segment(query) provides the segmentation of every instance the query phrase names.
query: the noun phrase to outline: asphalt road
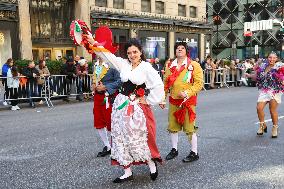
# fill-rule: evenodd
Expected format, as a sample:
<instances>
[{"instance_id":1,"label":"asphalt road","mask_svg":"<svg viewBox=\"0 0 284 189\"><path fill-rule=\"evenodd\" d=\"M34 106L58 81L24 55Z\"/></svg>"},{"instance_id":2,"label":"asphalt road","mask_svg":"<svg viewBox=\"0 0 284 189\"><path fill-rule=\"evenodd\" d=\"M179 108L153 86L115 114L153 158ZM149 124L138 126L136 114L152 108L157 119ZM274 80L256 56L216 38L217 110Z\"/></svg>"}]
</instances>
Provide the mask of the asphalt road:
<instances>
[{"instance_id":1,"label":"asphalt road","mask_svg":"<svg viewBox=\"0 0 284 189\"><path fill-rule=\"evenodd\" d=\"M198 98L197 121L199 128L199 149L200 159L195 162L186 164L181 161L191 150L185 134L180 133L179 150L179 156L175 159L158 166L159 176L155 182L150 180L148 166L133 166L134 181L121 184L113 184L112 180L123 173L121 168L110 165L109 157L97 158L96 156L103 146L96 131L93 127L92 108L92 102L82 103L57 104L54 108L39 107L35 109L27 108L15 112L1 108L0 116L0 188L83 188L103 189L108 188L222 188L247 188L251 189L272 188L284 188L284 135L282 131L277 139L270 138L272 122L268 122L268 133L262 137L256 136L258 119L256 115L255 106L258 93L255 88L240 87L236 88L202 91ZM171 148L170 137L166 130L167 124L167 111L154 107L157 120L157 142L162 156L165 157ZM279 116L284 116L284 107L279 105ZM284 119L279 119L280 131L284 125ZM266 119L270 119L267 108Z\"/></svg>"}]
</instances>

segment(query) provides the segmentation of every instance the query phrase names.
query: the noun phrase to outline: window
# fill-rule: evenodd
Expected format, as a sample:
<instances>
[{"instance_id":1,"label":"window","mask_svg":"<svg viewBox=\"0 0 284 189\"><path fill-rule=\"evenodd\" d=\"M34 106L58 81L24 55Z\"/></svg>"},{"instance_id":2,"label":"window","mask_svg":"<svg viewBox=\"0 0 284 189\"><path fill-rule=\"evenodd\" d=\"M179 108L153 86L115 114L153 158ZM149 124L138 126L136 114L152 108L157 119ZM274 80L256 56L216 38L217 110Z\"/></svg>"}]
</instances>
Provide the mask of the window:
<instances>
[{"instance_id":1,"label":"window","mask_svg":"<svg viewBox=\"0 0 284 189\"><path fill-rule=\"evenodd\" d=\"M95 0L95 5L101 7L107 7L107 0Z\"/></svg>"},{"instance_id":2,"label":"window","mask_svg":"<svg viewBox=\"0 0 284 189\"><path fill-rule=\"evenodd\" d=\"M69 32L70 23L74 18L74 11L72 1L68 0L56 0L58 1L50 0L31 0L30 3L30 7L31 27L32 37L34 41L39 41L41 40L46 42L46 40L58 42L61 40L66 41L70 41Z\"/></svg>"},{"instance_id":3,"label":"window","mask_svg":"<svg viewBox=\"0 0 284 189\"><path fill-rule=\"evenodd\" d=\"M124 9L124 0L113 0L113 8L120 9Z\"/></svg>"},{"instance_id":4,"label":"window","mask_svg":"<svg viewBox=\"0 0 284 189\"><path fill-rule=\"evenodd\" d=\"M141 3L141 11L144 12L151 12L151 1L149 0L142 0Z\"/></svg>"},{"instance_id":5,"label":"window","mask_svg":"<svg viewBox=\"0 0 284 189\"><path fill-rule=\"evenodd\" d=\"M164 14L164 2L160 1L156 1L156 5L155 3L156 8L155 6L156 12L158 14Z\"/></svg>"},{"instance_id":6,"label":"window","mask_svg":"<svg viewBox=\"0 0 284 189\"><path fill-rule=\"evenodd\" d=\"M182 16L185 17L186 16L186 12L185 5L178 4L178 16Z\"/></svg>"},{"instance_id":7,"label":"window","mask_svg":"<svg viewBox=\"0 0 284 189\"><path fill-rule=\"evenodd\" d=\"M190 15L191 18L196 18L197 16L197 7L193 6L191 6L189 7Z\"/></svg>"}]
</instances>

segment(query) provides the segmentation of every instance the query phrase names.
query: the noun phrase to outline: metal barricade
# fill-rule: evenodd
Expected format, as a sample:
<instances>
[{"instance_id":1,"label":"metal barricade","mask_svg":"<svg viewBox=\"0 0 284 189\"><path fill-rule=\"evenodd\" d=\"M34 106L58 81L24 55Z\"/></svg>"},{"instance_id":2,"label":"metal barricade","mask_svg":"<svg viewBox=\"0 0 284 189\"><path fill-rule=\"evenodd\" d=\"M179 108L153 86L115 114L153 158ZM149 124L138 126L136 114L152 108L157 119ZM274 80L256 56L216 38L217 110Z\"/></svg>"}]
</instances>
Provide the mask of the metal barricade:
<instances>
[{"instance_id":1,"label":"metal barricade","mask_svg":"<svg viewBox=\"0 0 284 189\"><path fill-rule=\"evenodd\" d=\"M225 87L229 88L228 83L227 85L228 69L224 68L220 68L218 69L206 69L202 72L204 72L204 85L207 85L212 86L216 84L217 84L221 87L225 86ZM204 89L206 90L205 87ZM213 79L213 83L212 81Z\"/></svg>"},{"instance_id":2,"label":"metal barricade","mask_svg":"<svg viewBox=\"0 0 284 189\"><path fill-rule=\"evenodd\" d=\"M38 77L37 77L30 79L24 76L20 76L18 77L9 78L7 77L0 77L2 84L1 90L3 91L3 101L27 100L31 103L33 103L33 99L44 99L49 107L52 106L49 95L50 95L48 90L46 90L43 94L41 90L38 89L44 89L49 85L46 79L48 78L41 78L44 80L44 84L39 88L40 84L39 86L37 82ZM12 79L19 80L19 87L16 88L10 87L6 84L8 79Z\"/></svg>"},{"instance_id":3,"label":"metal barricade","mask_svg":"<svg viewBox=\"0 0 284 189\"><path fill-rule=\"evenodd\" d=\"M50 86L50 89L54 90L53 91L51 94L50 98L56 97L52 94L56 93L57 94L56 96L77 96L75 97L82 95L89 95L93 92L91 92L92 84L92 74L88 74L88 75L81 76L77 76L57 75L51 75L50 77L53 82L52 81L52 86Z\"/></svg>"},{"instance_id":4,"label":"metal barricade","mask_svg":"<svg viewBox=\"0 0 284 189\"><path fill-rule=\"evenodd\" d=\"M233 85L238 86L241 81L242 76L243 78L244 70L237 68L233 69L229 68L219 68L217 69L206 69L203 71L204 75L204 85L208 85L208 86L217 84L221 87L225 86L225 87L229 88L229 85ZM212 81L213 78L214 80L214 82L210 82ZM206 90L205 87L204 89Z\"/></svg>"}]
</instances>

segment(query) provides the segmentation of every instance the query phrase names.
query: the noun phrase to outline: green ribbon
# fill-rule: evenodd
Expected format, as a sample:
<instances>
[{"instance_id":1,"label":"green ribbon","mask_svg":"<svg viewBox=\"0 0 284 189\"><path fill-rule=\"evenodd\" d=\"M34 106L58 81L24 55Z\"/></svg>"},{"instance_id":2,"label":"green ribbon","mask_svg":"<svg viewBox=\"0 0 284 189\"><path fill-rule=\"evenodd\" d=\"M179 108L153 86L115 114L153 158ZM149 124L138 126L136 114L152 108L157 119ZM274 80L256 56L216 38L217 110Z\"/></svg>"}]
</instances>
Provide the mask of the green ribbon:
<instances>
[{"instance_id":1,"label":"green ribbon","mask_svg":"<svg viewBox=\"0 0 284 189\"><path fill-rule=\"evenodd\" d=\"M186 74L183 79L183 82L186 82L188 78L189 72L188 70L186 73Z\"/></svg>"},{"instance_id":2,"label":"green ribbon","mask_svg":"<svg viewBox=\"0 0 284 189\"><path fill-rule=\"evenodd\" d=\"M81 32L81 29L78 23L76 21L75 26L76 33L77 32Z\"/></svg>"},{"instance_id":3,"label":"green ribbon","mask_svg":"<svg viewBox=\"0 0 284 189\"><path fill-rule=\"evenodd\" d=\"M128 98L124 103L120 105L117 109L120 110L122 109L129 104L129 103L130 102Z\"/></svg>"},{"instance_id":4,"label":"green ribbon","mask_svg":"<svg viewBox=\"0 0 284 189\"><path fill-rule=\"evenodd\" d=\"M103 102L102 103L102 104L106 104L106 97L105 97Z\"/></svg>"}]
</instances>

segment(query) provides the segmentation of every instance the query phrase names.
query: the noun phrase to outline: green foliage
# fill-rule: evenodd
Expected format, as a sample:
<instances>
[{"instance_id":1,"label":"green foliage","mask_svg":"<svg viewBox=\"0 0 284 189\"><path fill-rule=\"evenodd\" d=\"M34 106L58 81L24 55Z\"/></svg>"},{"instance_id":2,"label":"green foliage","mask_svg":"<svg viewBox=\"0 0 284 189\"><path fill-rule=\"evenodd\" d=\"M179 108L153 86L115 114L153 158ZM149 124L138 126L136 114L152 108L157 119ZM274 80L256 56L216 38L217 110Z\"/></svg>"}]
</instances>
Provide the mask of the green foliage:
<instances>
[{"instance_id":1,"label":"green foliage","mask_svg":"<svg viewBox=\"0 0 284 189\"><path fill-rule=\"evenodd\" d=\"M16 65L20 73L22 71L24 67L27 67L30 60L23 59L21 60L17 60L15 61L15 65Z\"/></svg>"},{"instance_id":2,"label":"green foliage","mask_svg":"<svg viewBox=\"0 0 284 189\"><path fill-rule=\"evenodd\" d=\"M46 66L47 66L51 74L56 75L61 73L61 68L62 70L63 63L62 61L54 60L47 60L46 62ZM22 59L24 60L17 60L15 61L15 65L17 66L19 71L21 72L23 69L23 68L28 66L28 64L29 60ZM35 64L38 64L38 62L35 62Z\"/></svg>"},{"instance_id":3,"label":"green foliage","mask_svg":"<svg viewBox=\"0 0 284 189\"><path fill-rule=\"evenodd\" d=\"M47 66L49 70L52 75L57 75L61 73L61 68L62 70L63 63L62 61L54 60L47 60L46 62L46 66Z\"/></svg>"}]
</instances>

